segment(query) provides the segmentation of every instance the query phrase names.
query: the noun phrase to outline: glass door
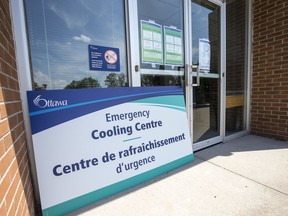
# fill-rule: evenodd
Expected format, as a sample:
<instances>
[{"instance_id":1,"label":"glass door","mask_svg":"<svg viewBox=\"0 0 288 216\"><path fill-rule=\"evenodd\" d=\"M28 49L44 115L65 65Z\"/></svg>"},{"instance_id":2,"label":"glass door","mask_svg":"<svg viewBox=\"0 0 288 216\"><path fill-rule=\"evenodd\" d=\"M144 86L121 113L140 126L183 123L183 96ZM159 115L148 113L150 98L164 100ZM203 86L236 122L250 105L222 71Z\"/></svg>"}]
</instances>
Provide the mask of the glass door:
<instances>
[{"instance_id":1,"label":"glass door","mask_svg":"<svg viewBox=\"0 0 288 216\"><path fill-rule=\"evenodd\" d=\"M222 30L221 18L224 10L222 9L223 3L219 0L210 1L206 0L128 0L130 35L130 50L131 60L130 62L132 86L158 86L179 85L183 86L183 90L186 98L187 116L194 145L195 150L223 141L222 82L223 65L222 62Z\"/></svg>"},{"instance_id":2,"label":"glass door","mask_svg":"<svg viewBox=\"0 0 288 216\"><path fill-rule=\"evenodd\" d=\"M193 128L192 132L193 136L194 149L200 149L217 143L223 141L223 129L222 94L223 89L222 80L224 73L222 63L222 49L221 32L222 27L221 22L222 13L221 12L222 2L217 3L216 1L200 0L191 0L191 19L192 51L191 59L192 61L192 96L193 106L191 110L193 121Z\"/></svg>"}]
</instances>

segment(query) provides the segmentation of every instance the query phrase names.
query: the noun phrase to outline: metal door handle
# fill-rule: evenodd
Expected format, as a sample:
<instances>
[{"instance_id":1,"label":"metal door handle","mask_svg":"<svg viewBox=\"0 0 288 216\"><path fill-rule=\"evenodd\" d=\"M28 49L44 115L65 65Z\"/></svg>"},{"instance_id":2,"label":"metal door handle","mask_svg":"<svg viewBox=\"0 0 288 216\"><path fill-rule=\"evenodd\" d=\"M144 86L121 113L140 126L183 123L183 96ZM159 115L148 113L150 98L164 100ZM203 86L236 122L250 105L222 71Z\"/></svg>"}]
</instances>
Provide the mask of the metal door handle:
<instances>
[{"instance_id":1,"label":"metal door handle","mask_svg":"<svg viewBox=\"0 0 288 216\"><path fill-rule=\"evenodd\" d=\"M193 83L192 86L195 87L200 86L200 70L198 65L194 67L196 67L196 72L197 74L196 79L196 83ZM193 65L192 67L192 72L193 70Z\"/></svg>"}]
</instances>

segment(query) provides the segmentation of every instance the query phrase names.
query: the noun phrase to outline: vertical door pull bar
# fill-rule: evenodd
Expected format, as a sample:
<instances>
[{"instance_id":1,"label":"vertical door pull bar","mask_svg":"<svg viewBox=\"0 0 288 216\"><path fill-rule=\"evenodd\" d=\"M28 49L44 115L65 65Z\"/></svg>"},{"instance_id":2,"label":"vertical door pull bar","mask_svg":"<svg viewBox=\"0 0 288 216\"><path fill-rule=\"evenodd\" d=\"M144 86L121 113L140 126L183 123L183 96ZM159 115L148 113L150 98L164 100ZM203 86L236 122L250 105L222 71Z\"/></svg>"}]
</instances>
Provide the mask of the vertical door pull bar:
<instances>
[{"instance_id":1,"label":"vertical door pull bar","mask_svg":"<svg viewBox=\"0 0 288 216\"><path fill-rule=\"evenodd\" d=\"M195 87L200 86L200 70L198 65L192 65L192 71L195 71L196 68L196 83L192 82L194 83L191 85Z\"/></svg>"}]
</instances>

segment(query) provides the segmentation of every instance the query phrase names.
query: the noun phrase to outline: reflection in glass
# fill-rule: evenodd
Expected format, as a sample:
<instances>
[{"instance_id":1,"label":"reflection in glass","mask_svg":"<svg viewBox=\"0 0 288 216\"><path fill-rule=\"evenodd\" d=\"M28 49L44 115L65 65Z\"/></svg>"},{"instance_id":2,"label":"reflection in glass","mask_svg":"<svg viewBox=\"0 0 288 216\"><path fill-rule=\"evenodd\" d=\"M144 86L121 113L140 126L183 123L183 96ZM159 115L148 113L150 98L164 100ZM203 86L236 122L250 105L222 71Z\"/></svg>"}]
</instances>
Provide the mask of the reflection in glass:
<instances>
[{"instance_id":1,"label":"reflection in glass","mask_svg":"<svg viewBox=\"0 0 288 216\"><path fill-rule=\"evenodd\" d=\"M220 134L220 89L220 44L220 7L213 4L206 0L192 0L192 51L193 55L192 57L193 67L198 69L201 75L199 86L193 88L193 142L198 142L219 136ZM207 53L211 56L203 55L205 45L207 49Z\"/></svg>"},{"instance_id":2,"label":"reflection in glass","mask_svg":"<svg viewBox=\"0 0 288 216\"><path fill-rule=\"evenodd\" d=\"M29 36L30 53L32 66L32 73L34 89L60 89L73 87L102 87L123 86L127 85L127 69L126 54L124 1L114 0L101 1L101 3L96 3L92 0L79 1L57 0L42 1L36 0L25 0L26 13ZM117 72L117 76L110 72L104 71L89 71L89 61L88 44L97 45L108 47L119 48L120 52L120 72Z\"/></svg>"},{"instance_id":3,"label":"reflection in glass","mask_svg":"<svg viewBox=\"0 0 288 216\"><path fill-rule=\"evenodd\" d=\"M168 75L164 76L156 75L148 75L145 74L141 75L141 82L142 86L171 86L182 85L183 81L181 78L181 76L176 76Z\"/></svg>"},{"instance_id":4,"label":"reflection in glass","mask_svg":"<svg viewBox=\"0 0 288 216\"><path fill-rule=\"evenodd\" d=\"M181 85L181 79L183 79L183 72L182 68L184 64L184 43L183 0L167 0L163 1L147 0L138 0L138 20L140 40L139 48L141 63L140 62L141 84L142 86L159 85Z\"/></svg>"},{"instance_id":5,"label":"reflection in glass","mask_svg":"<svg viewBox=\"0 0 288 216\"><path fill-rule=\"evenodd\" d=\"M220 101L219 79L205 78L200 78L201 85L193 88L194 101L193 108L193 142L197 142L212 138L220 135L220 118L219 120L220 112L219 100Z\"/></svg>"},{"instance_id":6,"label":"reflection in glass","mask_svg":"<svg viewBox=\"0 0 288 216\"><path fill-rule=\"evenodd\" d=\"M220 59L220 19L220 7L207 1L199 0L193 0L192 3L192 52L193 54L192 59L193 65L199 65L199 46L201 41L207 41L210 46L210 52L209 73L213 73L217 74L219 73ZM200 52L200 56L203 57ZM201 67L200 70L201 73Z\"/></svg>"}]
</instances>

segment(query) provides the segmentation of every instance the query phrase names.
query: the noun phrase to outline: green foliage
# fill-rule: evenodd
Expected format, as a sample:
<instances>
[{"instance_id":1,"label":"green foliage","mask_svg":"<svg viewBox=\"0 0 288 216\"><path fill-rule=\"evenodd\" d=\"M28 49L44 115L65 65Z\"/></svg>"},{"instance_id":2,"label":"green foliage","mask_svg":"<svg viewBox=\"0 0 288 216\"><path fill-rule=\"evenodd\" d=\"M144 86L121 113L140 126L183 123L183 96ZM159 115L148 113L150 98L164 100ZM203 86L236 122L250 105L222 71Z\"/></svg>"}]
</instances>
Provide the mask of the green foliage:
<instances>
[{"instance_id":1,"label":"green foliage","mask_svg":"<svg viewBox=\"0 0 288 216\"><path fill-rule=\"evenodd\" d=\"M124 87L125 85L125 77L124 73L116 74L118 73L111 73L106 77L105 81L105 85L107 85L107 87Z\"/></svg>"},{"instance_id":2,"label":"green foliage","mask_svg":"<svg viewBox=\"0 0 288 216\"><path fill-rule=\"evenodd\" d=\"M63 89L71 89L90 88L100 88L102 87L99 81L98 80L91 77L87 77L77 81L74 80ZM125 74L123 73L110 73L110 74L106 76L105 83L106 86L109 87L123 87L126 85L125 80Z\"/></svg>"},{"instance_id":3,"label":"green foliage","mask_svg":"<svg viewBox=\"0 0 288 216\"><path fill-rule=\"evenodd\" d=\"M67 85L64 89L72 89L89 88L101 88L100 82L98 80L91 77L87 77L85 78L84 78L78 81L73 80L71 83Z\"/></svg>"}]
</instances>

